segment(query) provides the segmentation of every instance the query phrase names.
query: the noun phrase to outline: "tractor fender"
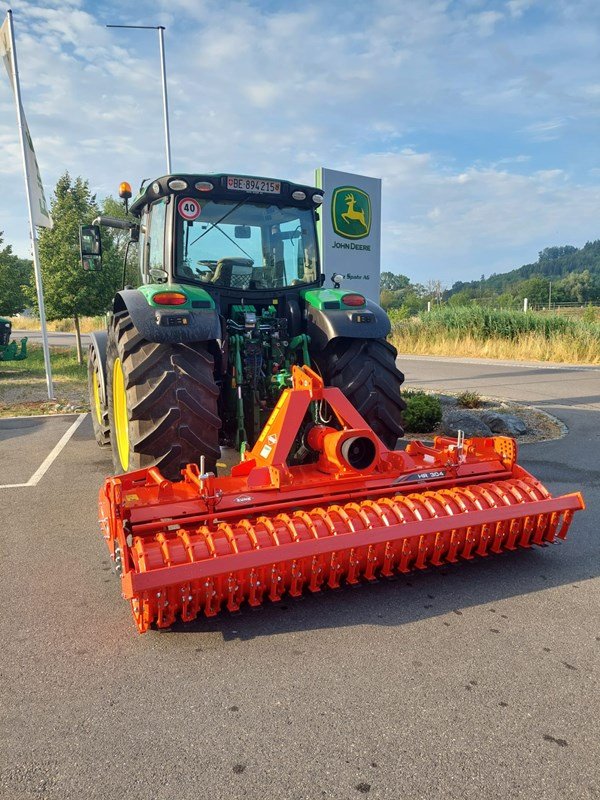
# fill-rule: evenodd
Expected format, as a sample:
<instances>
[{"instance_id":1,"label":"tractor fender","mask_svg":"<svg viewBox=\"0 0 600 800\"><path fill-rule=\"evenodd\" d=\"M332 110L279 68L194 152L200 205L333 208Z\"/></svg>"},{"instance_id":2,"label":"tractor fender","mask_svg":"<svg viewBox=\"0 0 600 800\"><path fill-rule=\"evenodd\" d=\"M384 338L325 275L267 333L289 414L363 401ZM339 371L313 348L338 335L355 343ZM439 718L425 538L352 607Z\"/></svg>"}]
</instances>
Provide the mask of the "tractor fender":
<instances>
[{"instance_id":1,"label":"tractor fender","mask_svg":"<svg viewBox=\"0 0 600 800\"><path fill-rule=\"evenodd\" d=\"M93 347L97 355L97 362L100 368L98 372L100 395L101 402L103 406L107 406L106 377L106 367L107 337L107 331L101 331L91 332L89 335L90 344L89 345L90 351Z\"/></svg>"},{"instance_id":2,"label":"tractor fender","mask_svg":"<svg viewBox=\"0 0 600 800\"><path fill-rule=\"evenodd\" d=\"M320 309L307 305L307 326L306 331L310 338L312 347L319 350L324 349L331 340L341 337L352 339L385 339L392 329L388 316L382 308L372 301L366 300L365 306L348 309Z\"/></svg>"},{"instance_id":3,"label":"tractor fender","mask_svg":"<svg viewBox=\"0 0 600 800\"><path fill-rule=\"evenodd\" d=\"M158 308L150 306L143 294L137 290L125 289L116 294L113 304L114 314L127 310L136 329L149 342L174 344L212 341L222 338L220 319L216 309L184 310L173 307ZM182 319L186 320L184 325Z\"/></svg>"}]
</instances>

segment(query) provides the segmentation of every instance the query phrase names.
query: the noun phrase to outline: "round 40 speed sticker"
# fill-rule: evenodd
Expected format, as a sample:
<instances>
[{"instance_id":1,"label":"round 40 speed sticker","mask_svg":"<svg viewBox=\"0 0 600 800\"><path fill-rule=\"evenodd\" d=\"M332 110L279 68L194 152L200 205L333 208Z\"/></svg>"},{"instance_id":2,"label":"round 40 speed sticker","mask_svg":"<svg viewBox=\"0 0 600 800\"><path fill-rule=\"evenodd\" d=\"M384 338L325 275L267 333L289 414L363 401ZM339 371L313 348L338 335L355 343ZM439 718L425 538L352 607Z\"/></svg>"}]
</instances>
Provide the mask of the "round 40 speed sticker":
<instances>
[{"instance_id":1,"label":"round 40 speed sticker","mask_svg":"<svg viewBox=\"0 0 600 800\"><path fill-rule=\"evenodd\" d=\"M198 201L194 198L181 198L179 201L177 206L179 215L185 220L190 221L196 220L201 215L201 207Z\"/></svg>"}]
</instances>

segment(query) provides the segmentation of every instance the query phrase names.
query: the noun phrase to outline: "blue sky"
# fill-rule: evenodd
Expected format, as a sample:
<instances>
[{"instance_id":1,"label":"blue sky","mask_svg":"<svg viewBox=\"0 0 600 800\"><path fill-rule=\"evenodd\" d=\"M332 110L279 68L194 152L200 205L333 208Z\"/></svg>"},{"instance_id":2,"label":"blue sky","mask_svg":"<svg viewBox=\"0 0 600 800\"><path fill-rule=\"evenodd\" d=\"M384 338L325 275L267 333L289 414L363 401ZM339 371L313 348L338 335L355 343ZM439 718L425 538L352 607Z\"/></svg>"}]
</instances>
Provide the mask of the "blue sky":
<instances>
[{"instance_id":1,"label":"blue sky","mask_svg":"<svg viewBox=\"0 0 600 800\"><path fill-rule=\"evenodd\" d=\"M122 179L133 183L165 173L156 32L107 30L105 23L165 24L174 171L240 172L311 182L319 165L383 178L382 268L404 273L416 280L440 279L447 285L534 261L542 247L564 244L580 245L600 237L600 155L597 142L600 117L600 3L584 0L395 0L302 2L207 0L139 0L135 3L13 0L13 8L24 104L48 195L63 170L86 177L99 197L114 192ZM13 105L6 78L0 75L0 229L19 255L28 255L27 219ZM1 16L9 5L0 0Z\"/></svg>"}]
</instances>

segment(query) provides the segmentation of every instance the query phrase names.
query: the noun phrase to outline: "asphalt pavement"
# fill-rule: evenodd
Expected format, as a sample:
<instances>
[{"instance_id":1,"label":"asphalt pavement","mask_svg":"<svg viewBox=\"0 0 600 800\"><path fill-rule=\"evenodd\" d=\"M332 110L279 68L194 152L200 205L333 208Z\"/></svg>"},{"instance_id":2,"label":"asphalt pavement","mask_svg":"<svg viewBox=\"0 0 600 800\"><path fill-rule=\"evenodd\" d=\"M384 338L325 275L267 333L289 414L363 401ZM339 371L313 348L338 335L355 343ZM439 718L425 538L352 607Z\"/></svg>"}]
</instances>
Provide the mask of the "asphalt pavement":
<instances>
[{"instance_id":1,"label":"asphalt pavement","mask_svg":"<svg viewBox=\"0 0 600 800\"><path fill-rule=\"evenodd\" d=\"M76 333L56 332L48 331L48 341L50 346L69 346L74 347L76 343ZM23 337L27 337L30 343L41 344L42 340L41 330L13 330L11 338L17 340ZM89 342L89 336L83 332L81 335L82 344L86 347Z\"/></svg>"},{"instance_id":2,"label":"asphalt pavement","mask_svg":"<svg viewBox=\"0 0 600 800\"><path fill-rule=\"evenodd\" d=\"M583 491L589 509L577 516L566 542L412 574L396 580L245 611L139 636L120 593L97 522L96 491L111 468L109 454L94 443L89 416L74 430L37 485L0 489L0 578L5 609L0 622L0 799L187 800L191 798L297 800L301 798L523 798L541 800L600 797L599 652L600 570L598 516L600 505L600 370L430 359L402 358L408 385L450 390L472 389L496 396L532 402L560 418L570 429L565 439L522 446L521 461L554 492ZM76 416L38 422L0 420L1 484L25 481L78 420Z\"/></svg>"}]
</instances>

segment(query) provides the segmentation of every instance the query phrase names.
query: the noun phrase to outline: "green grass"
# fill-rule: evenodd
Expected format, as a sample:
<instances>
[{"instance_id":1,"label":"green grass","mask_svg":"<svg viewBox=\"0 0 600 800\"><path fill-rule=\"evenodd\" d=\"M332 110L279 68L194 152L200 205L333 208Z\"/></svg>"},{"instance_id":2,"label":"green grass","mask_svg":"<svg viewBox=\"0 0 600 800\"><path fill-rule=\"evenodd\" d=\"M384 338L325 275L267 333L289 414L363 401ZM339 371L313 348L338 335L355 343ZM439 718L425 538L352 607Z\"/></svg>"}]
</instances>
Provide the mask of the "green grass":
<instances>
[{"instance_id":1,"label":"green grass","mask_svg":"<svg viewBox=\"0 0 600 800\"><path fill-rule=\"evenodd\" d=\"M63 379L76 380L86 377L86 364L80 366L77 362L76 349L69 347L51 347L51 365L53 376L59 381ZM45 366L42 346L34 344L28 347L28 358L20 362L12 362L23 375L28 375L32 377L45 377Z\"/></svg>"},{"instance_id":2,"label":"green grass","mask_svg":"<svg viewBox=\"0 0 600 800\"><path fill-rule=\"evenodd\" d=\"M580 363L600 363L600 322L590 321L552 314L471 307L442 307L409 319L390 313L393 341L401 352L409 352L464 356L477 356Z\"/></svg>"},{"instance_id":3,"label":"green grass","mask_svg":"<svg viewBox=\"0 0 600 800\"><path fill-rule=\"evenodd\" d=\"M22 361L0 362L0 416L56 413L87 408L87 367L78 365L75 348L63 347L51 347L51 365L55 394L55 401L49 401L47 395L45 369L43 351L40 345L31 345L28 349L28 358Z\"/></svg>"}]
</instances>

